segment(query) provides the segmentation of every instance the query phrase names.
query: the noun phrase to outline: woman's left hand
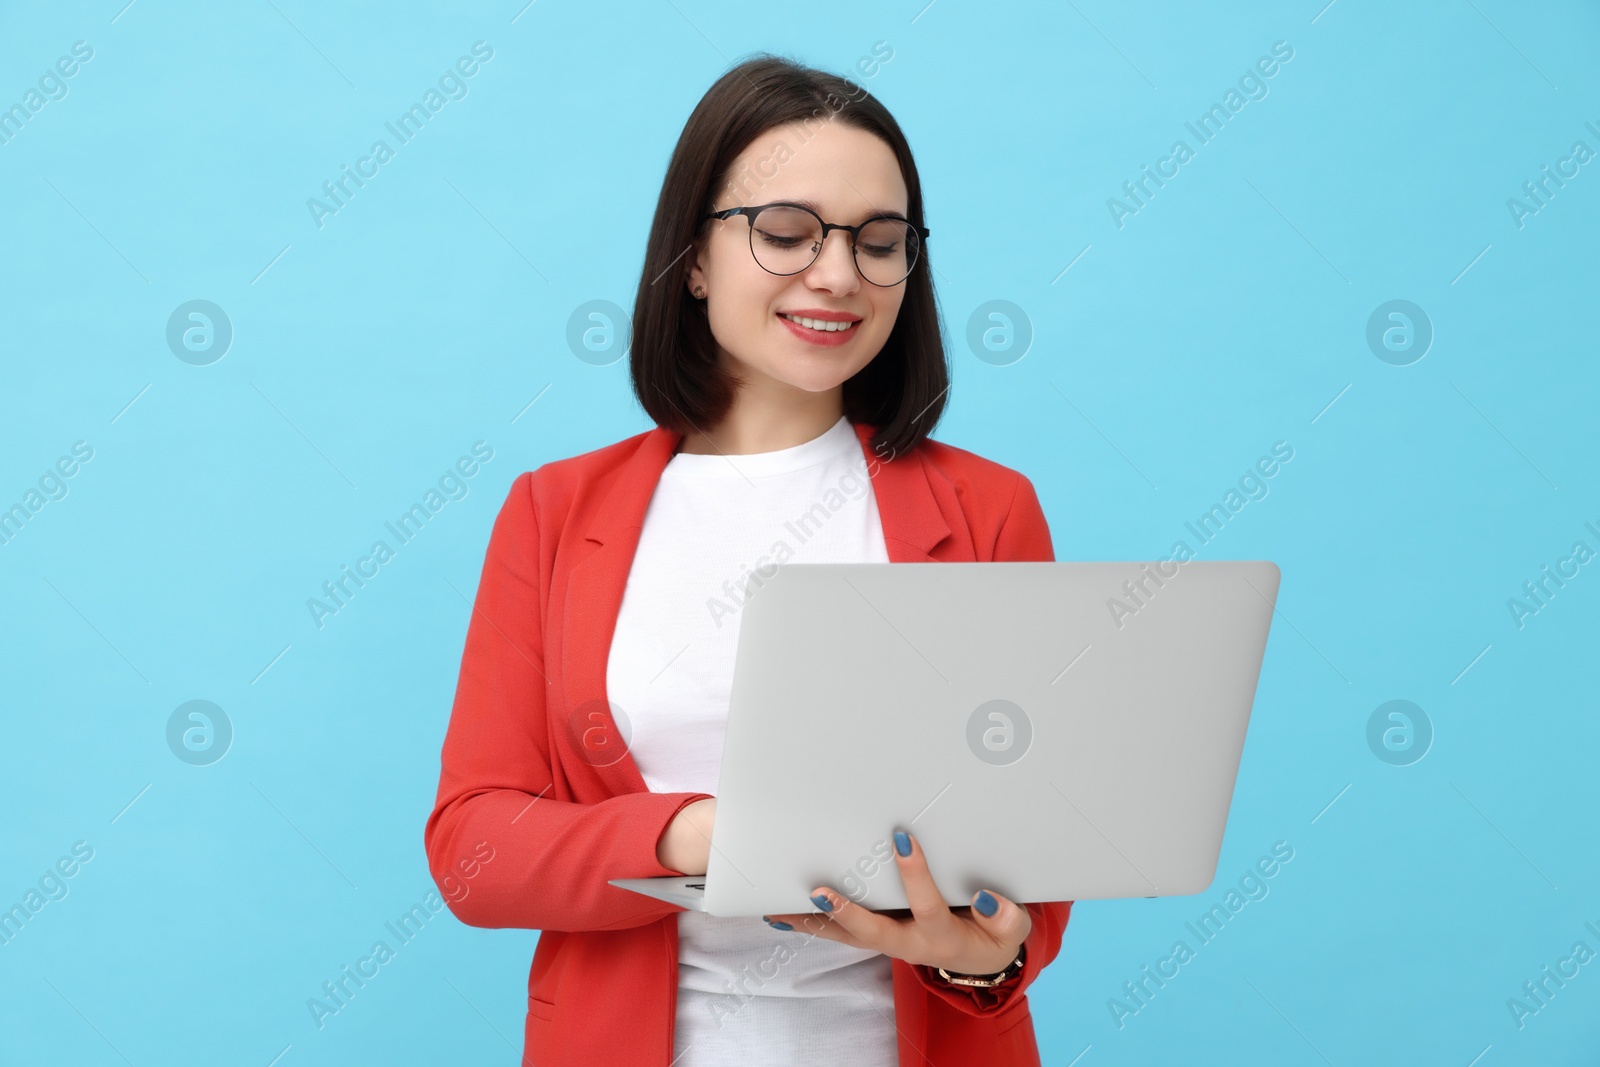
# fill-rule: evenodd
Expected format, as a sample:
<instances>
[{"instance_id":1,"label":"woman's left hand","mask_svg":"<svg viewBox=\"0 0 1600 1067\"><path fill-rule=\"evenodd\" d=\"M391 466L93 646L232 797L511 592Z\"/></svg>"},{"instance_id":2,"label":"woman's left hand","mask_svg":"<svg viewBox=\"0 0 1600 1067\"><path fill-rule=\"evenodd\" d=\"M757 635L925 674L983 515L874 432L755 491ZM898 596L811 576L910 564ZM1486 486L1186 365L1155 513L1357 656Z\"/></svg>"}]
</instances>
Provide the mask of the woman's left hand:
<instances>
[{"instance_id":1,"label":"woman's left hand","mask_svg":"<svg viewBox=\"0 0 1600 1067\"><path fill-rule=\"evenodd\" d=\"M779 923L855 947L876 951L915 964L944 968L952 973L977 975L999 973L1014 961L1033 924L1028 909L988 890L979 890L970 906L952 910L935 884L920 845L907 832L895 832L895 859L912 916L906 920L863 908L826 886L817 887L812 897L826 914L802 913L765 915L769 923Z\"/></svg>"}]
</instances>

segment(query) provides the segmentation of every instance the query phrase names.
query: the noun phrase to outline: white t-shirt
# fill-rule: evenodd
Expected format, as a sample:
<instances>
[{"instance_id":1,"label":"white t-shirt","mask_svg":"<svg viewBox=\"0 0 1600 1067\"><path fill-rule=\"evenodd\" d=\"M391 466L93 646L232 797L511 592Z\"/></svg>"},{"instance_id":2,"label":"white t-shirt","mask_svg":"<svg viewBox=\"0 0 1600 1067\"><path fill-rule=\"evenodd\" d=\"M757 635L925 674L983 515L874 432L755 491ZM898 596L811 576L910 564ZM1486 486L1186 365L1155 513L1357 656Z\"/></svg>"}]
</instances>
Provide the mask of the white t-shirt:
<instances>
[{"instance_id":1,"label":"white t-shirt","mask_svg":"<svg viewBox=\"0 0 1600 1067\"><path fill-rule=\"evenodd\" d=\"M743 592L751 572L778 562L889 562L865 457L854 426L843 417L821 436L789 449L733 456L677 453L668 461L648 506L609 653L606 691L631 726L630 749L648 787L655 792L693 791L717 795ZM679 913L679 980L673 1067L849 1063L854 1067L897 1067L890 957L807 934L775 930L757 917L717 917L687 910Z\"/></svg>"}]
</instances>

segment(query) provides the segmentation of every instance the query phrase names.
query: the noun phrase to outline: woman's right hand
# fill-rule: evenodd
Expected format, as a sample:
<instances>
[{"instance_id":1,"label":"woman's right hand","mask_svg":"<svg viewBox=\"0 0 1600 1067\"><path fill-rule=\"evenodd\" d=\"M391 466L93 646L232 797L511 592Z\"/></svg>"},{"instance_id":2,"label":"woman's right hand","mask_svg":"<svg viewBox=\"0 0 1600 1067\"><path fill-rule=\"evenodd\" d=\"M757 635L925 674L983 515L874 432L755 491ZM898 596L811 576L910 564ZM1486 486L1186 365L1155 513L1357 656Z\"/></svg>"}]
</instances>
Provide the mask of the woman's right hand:
<instances>
[{"instance_id":1,"label":"woman's right hand","mask_svg":"<svg viewBox=\"0 0 1600 1067\"><path fill-rule=\"evenodd\" d=\"M680 810L659 839L657 849L658 860L664 867L688 875L703 875L707 873L710 849L710 840L716 812L716 798L709 798L693 802Z\"/></svg>"}]
</instances>

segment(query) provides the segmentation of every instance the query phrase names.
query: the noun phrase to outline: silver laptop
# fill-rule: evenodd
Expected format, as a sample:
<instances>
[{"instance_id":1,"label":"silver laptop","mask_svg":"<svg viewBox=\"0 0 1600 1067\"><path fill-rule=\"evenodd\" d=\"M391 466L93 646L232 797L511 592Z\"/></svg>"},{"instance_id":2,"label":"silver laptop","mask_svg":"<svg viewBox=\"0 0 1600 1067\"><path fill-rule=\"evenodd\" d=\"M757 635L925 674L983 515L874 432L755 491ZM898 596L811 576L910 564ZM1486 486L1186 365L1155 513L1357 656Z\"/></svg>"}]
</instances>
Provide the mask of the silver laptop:
<instances>
[{"instance_id":1,"label":"silver laptop","mask_svg":"<svg viewBox=\"0 0 1600 1067\"><path fill-rule=\"evenodd\" d=\"M766 580L753 576L741 621L708 871L704 876L612 879L611 884L721 917L817 911L808 893L823 884L874 911L908 907L893 857L892 832L904 828L919 838L936 883L951 906L967 905L980 887L1022 902L1189 895L1205 891L1214 878L1278 588L1280 568L1268 561L785 564Z\"/></svg>"}]
</instances>

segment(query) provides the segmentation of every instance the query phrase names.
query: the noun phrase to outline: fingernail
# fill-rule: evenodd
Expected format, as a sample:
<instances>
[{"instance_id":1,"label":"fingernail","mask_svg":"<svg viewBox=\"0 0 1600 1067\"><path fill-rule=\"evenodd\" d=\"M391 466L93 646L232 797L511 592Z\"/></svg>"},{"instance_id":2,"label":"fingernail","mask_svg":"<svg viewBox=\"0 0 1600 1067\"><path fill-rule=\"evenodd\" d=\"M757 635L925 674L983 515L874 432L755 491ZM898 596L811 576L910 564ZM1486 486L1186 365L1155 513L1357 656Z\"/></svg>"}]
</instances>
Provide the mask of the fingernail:
<instances>
[{"instance_id":1,"label":"fingernail","mask_svg":"<svg viewBox=\"0 0 1600 1067\"><path fill-rule=\"evenodd\" d=\"M823 894L819 893L812 896L811 899L823 912L830 912L834 909L831 901Z\"/></svg>"},{"instance_id":2,"label":"fingernail","mask_svg":"<svg viewBox=\"0 0 1600 1067\"><path fill-rule=\"evenodd\" d=\"M779 921L768 920L768 924L776 929L784 931L792 931L793 927L789 924L785 922Z\"/></svg>"},{"instance_id":3,"label":"fingernail","mask_svg":"<svg viewBox=\"0 0 1600 1067\"><path fill-rule=\"evenodd\" d=\"M984 917L992 917L998 909L998 902L988 891L980 891L975 899L974 906Z\"/></svg>"},{"instance_id":4,"label":"fingernail","mask_svg":"<svg viewBox=\"0 0 1600 1067\"><path fill-rule=\"evenodd\" d=\"M902 831L895 831L894 836L894 842L896 850L902 857L909 856L911 852L911 845L909 835Z\"/></svg>"}]
</instances>

